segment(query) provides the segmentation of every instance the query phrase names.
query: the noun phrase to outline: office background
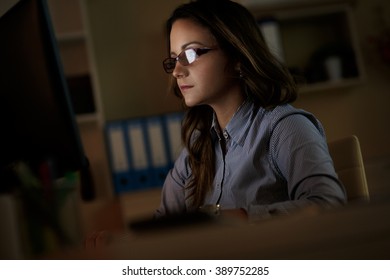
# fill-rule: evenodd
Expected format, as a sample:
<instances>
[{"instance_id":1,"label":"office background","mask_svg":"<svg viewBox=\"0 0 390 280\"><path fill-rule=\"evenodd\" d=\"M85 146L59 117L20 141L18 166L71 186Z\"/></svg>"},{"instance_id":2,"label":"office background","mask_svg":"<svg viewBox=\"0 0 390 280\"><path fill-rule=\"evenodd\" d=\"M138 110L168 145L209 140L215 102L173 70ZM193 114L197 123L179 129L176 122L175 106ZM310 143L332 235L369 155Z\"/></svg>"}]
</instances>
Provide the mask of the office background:
<instances>
[{"instance_id":1,"label":"office background","mask_svg":"<svg viewBox=\"0 0 390 280\"><path fill-rule=\"evenodd\" d=\"M167 54L164 32L164 22L174 7L186 1L182 0L153 0L135 1L117 0L108 2L103 0L48 0L59 41L66 74L71 76L88 74L90 75L96 110L93 114L79 115L78 121L86 153L90 161L98 198L113 197L113 188L103 130L106 122L111 121L158 115L181 110L177 99L167 93L168 78L161 66L161 61ZM360 140L371 194L380 196L390 194L388 183L390 179L390 135L388 122L390 118L390 63L384 61L377 47L377 40L384 37L383 33L390 30L390 2L386 0L327 0L306 1L283 0L272 2L298 6L306 2L316 3L320 6L337 3L346 3L352 6L364 68L363 82L349 87L327 89L302 93L295 105L314 113L324 125L329 141L353 134L357 135ZM16 1L16 0L1 0L0 14ZM242 1L246 5L266 4L273 1L260 0ZM304 44L309 38L295 38Z\"/></svg>"}]
</instances>

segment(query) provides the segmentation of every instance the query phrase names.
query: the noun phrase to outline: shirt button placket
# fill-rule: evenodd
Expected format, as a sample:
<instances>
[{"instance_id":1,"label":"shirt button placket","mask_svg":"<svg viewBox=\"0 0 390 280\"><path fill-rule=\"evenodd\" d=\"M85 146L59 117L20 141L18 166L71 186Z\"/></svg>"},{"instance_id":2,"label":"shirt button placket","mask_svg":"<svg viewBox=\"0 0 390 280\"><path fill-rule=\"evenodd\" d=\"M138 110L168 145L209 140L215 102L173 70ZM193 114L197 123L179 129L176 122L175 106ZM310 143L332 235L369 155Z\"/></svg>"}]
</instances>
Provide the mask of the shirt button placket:
<instances>
[{"instance_id":1,"label":"shirt button placket","mask_svg":"<svg viewBox=\"0 0 390 280\"><path fill-rule=\"evenodd\" d=\"M223 131L223 135L226 141L227 139L228 141L229 136L226 130Z\"/></svg>"}]
</instances>

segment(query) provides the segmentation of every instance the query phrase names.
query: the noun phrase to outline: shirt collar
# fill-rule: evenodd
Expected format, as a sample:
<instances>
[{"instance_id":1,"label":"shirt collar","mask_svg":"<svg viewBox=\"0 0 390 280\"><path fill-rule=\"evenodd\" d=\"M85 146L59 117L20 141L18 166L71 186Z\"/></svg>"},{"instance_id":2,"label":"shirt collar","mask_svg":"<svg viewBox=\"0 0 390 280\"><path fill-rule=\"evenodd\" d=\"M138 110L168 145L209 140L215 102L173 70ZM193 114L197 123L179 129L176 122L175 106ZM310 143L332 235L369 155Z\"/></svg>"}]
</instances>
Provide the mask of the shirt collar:
<instances>
[{"instance_id":1,"label":"shirt collar","mask_svg":"<svg viewBox=\"0 0 390 280\"><path fill-rule=\"evenodd\" d=\"M248 130L252 119L254 106L253 102L245 101L238 109L229 122L226 127L223 133L227 133L228 137L242 147L244 143L249 130ZM211 128L211 132L215 140L215 137L219 138L221 134L221 130L217 121L216 116L214 112Z\"/></svg>"}]
</instances>

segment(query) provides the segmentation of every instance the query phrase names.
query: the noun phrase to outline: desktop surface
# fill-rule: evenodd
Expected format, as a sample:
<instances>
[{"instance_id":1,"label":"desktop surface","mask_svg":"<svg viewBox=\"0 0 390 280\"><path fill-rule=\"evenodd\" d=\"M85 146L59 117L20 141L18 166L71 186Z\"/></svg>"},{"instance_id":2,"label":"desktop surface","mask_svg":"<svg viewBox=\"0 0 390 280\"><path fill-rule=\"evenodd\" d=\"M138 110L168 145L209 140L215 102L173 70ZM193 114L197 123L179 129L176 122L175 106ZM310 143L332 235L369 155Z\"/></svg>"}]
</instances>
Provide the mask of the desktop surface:
<instances>
[{"instance_id":1,"label":"desktop surface","mask_svg":"<svg viewBox=\"0 0 390 280\"><path fill-rule=\"evenodd\" d=\"M87 250L83 249L72 250L53 256L57 259L146 259L170 260L177 259L195 260L220 259L313 259L350 259L355 260L390 259L390 200L382 200L370 203L353 203L337 209L321 211L305 211L287 216L274 217L255 224L249 224L237 220L223 219L215 222L197 223L181 227L173 227L162 230L134 231L127 229L114 234L110 244L99 248Z\"/></svg>"}]
</instances>

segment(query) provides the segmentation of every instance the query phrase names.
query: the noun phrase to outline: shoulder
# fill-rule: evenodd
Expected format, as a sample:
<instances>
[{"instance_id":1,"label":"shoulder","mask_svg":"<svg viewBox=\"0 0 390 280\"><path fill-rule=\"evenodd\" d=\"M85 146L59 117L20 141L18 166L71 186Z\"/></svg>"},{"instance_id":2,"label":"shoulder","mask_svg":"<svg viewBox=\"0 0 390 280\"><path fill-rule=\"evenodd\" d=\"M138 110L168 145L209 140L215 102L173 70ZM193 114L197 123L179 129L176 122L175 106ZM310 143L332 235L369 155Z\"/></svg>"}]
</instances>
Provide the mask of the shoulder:
<instances>
[{"instance_id":1,"label":"shoulder","mask_svg":"<svg viewBox=\"0 0 390 280\"><path fill-rule=\"evenodd\" d=\"M320 134L324 134L324 130L322 125L318 119L311 113L307 111L297 108L289 104L278 106L270 110L266 110L264 116L264 120L266 120L271 133L276 129L288 130L292 129L296 130L303 127L308 127L315 128Z\"/></svg>"}]
</instances>

